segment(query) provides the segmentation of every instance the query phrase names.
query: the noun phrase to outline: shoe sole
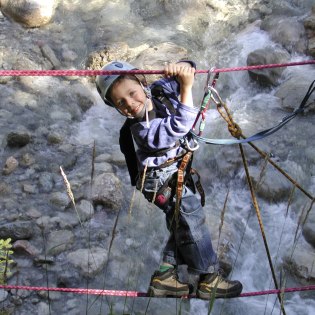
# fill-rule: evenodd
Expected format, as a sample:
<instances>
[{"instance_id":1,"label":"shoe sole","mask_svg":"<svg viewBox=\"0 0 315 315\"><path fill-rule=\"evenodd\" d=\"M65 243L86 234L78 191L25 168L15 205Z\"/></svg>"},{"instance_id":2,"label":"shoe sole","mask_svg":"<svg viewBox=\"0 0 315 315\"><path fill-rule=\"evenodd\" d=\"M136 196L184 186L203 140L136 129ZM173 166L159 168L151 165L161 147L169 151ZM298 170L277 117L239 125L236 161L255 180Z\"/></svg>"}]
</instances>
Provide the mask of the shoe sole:
<instances>
[{"instance_id":1,"label":"shoe sole","mask_svg":"<svg viewBox=\"0 0 315 315\"><path fill-rule=\"evenodd\" d=\"M214 296L216 298L231 298L238 297L241 293L242 290L238 290L240 289L226 293L222 293L216 292ZM203 292L198 290L196 294L197 297L201 299L208 300L212 299L212 292Z\"/></svg>"},{"instance_id":2,"label":"shoe sole","mask_svg":"<svg viewBox=\"0 0 315 315\"><path fill-rule=\"evenodd\" d=\"M165 290L155 288L155 287L150 286L148 290L148 295L152 297L169 297L167 296L174 297L178 297L190 295L188 291L177 291L177 292Z\"/></svg>"}]
</instances>

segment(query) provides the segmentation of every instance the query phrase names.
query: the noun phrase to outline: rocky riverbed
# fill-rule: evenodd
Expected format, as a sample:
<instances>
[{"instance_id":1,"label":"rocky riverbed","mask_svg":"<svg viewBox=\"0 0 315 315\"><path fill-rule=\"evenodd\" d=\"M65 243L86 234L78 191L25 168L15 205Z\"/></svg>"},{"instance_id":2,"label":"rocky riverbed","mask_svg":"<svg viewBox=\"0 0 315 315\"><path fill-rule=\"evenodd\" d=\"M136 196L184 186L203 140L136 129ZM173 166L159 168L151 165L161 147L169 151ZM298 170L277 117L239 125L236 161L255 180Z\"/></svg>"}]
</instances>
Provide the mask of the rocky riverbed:
<instances>
[{"instance_id":1,"label":"rocky riverbed","mask_svg":"<svg viewBox=\"0 0 315 315\"><path fill-rule=\"evenodd\" d=\"M96 92L93 77L66 76L62 77L0 76L0 168L0 239L12 238L14 254L6 284L17 285L146 291L152 273L160 261L160 253L167 234L162 214L130 187L126 165L118 145L119 126L124 120L113 110L105 107ZM117 59L127 60L141 69L160 69L165 62L186 58L195 59L199 68L222 67L277 63L315 59L315 8L310 1L275 1L261 0L249 1L144 1L74 1L26 1L0 0L0 69L99 69L109 61ZM243 282L245 291L268 289L268 283L261 287L252 279L265 279L263 272L255 274L255 265L265 267L268 263L264 256L253 255L262 245L256 218L251 214L251 201L246 189L246 178L235 146L221 148L204 145L196 155L195 164L202 170L204 186L207 192L206 212L213 239L228 269ZM260 156L246 147L250 170L262 208L263 216L277 273L285 272L289 284L298 286L315 283L315 214L308 197L270 166L264 169ZM235 119L248 135L273 125L297 108L315 77L314 64L295 68L281 68L231 75L222 74L217 86L230 107ZM56 292L0 289L0 313L9 314L145 314L171 314L176 314L176 301L123 300L114 298L96 298ZM307 109L280 131L258 145L311 195L315 194L315 131L314 127L315 93L309 99ZM218 315L223 307L226 314L264 314L259 305L239 301L223 303L217 301L215 311ZM315 307L309 300L315 295L285 297L291 314L313 314ZM212 109L207 119L211 125L211 137L227 137L226 126ZM207 302L184 301L181 314L207 314ZM197 77L195 96L197 104L203 92L204 78ZM219 229L226 192L230 190L223 229ZM61 167L71 186L75 204L70 200Z\"/></svg>"}]
</instances>

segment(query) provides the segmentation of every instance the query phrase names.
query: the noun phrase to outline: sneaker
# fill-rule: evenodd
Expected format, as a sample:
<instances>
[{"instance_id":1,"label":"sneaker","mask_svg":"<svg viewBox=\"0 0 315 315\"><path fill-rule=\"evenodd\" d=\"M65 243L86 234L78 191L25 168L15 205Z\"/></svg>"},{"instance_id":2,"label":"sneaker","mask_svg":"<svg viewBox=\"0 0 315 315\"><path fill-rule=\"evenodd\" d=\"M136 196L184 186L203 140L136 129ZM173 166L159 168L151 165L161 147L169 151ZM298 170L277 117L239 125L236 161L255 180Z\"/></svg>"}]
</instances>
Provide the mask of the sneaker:
<instances>
[{"instance_id":1,"label":"sneaker","mask_svg":"<svg viewBox=\"0 0 315 315\"><path fill-rule=\"evenodd\" d=\"M233 281L225 279L220 272L215 273L211 273L203 275L200 278L197 291L197 297L204 299L210 300L213 296L216 298L228 298L235 297L239 296L242 291L242 286L241 282L237 281Z\"/></svg>"},{"instance_id":2,"label":"sneaker","mask_svg":"<svg viewBox=\"0 0 315 315\"><path fill-rule=\"evenodd\" d=\"M156 271L151 278L150 287L149 285L148 294L151 296L160 297L171 296L178 297L190 294L190 285L179 281L177 273L175 268L171 268L164 272Z\"/></svg>"}]
</instances>

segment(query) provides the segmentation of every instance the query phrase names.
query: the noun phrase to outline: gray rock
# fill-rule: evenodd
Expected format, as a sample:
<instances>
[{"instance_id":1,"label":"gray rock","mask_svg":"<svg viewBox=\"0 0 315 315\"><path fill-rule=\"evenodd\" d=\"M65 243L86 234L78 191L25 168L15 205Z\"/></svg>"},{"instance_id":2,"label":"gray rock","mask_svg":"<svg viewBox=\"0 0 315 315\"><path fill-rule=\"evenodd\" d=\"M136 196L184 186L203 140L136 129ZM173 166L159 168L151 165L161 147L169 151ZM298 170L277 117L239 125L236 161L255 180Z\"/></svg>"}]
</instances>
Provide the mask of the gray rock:
<instances>
[{"instance_id":1,"label":"gray rock","mask_svg":"<svg viewBox=\"0 0 315 315\"><path fill-rule=\"evenodd\" d=\"M31 256L35 256L39 254L40 252L39 250L28 241L24 240L16 240L12 245L12 247L14 251L14 253L21 252L24 254L26 253L27 254Z\"/></svg>"},{"instance_id":2,"label":"gray rock","mask_svg":"<svg viewBox=\"0 0 315 315\"><path fill-rule=\"evenodd\" d=\"M49 23L52 18L53 17L56 5L56 1L54 0L39 1L33 0L1 0L1 11L7 16L24 25L28 27L38 27Z\"/></svg>"},{"instance_id":3,"label":"gray rock","mask_svg":"<svg viewBox=\"0 0 315 315\"><path fill-rule=\"evenodd\" d=\"M10 147L22 147L26 145L31 141L31 137L29 133L16 131L17 132L10 132L7 136L7 145Z\"/></svg>"},{"instance_id":4,"label":"gray rock","mask_svg":"<svg viewBox=\"0 0 315 315\"><path fill-rule=\"evenodd\" d=\"M81 223L82 222L88 220L93 217L94 213L94 209L92 204L90 201L86 200L82 200L77 206L78 215L79 215Z\"/></svg>"},{"instance_id":5,"label":"gray rock","mask_svg":"<svg viewBox=\"0 0 315 315\"><path fill-rule=\"evenodd\" d=\"M68 193L59 192L55 192L50 195L49 201L54 205L61 207L61 208L65 208L70 202L70 200L67 194Z\"/></svg>"},{"instance_id":6,"label":"gray rock","mask_svg":"<svg viewBox=\"0 0 315 315\"><path fill-rule=\"evenodd\" d=\"M306 219L306 221L303 227L302 228L302 232L304 237L307 242L315 248L315 213L314 211L310 211ZM314 206L313 207L314 209Z\"/></svg>"},{"instance_id":7,"label":"gray rock","mask_svg":"<svg viewBox=\"0 0 315 315\"><path fill-rule=\"evenodd\" d=\"M116 210L120 208L122 203L123 197L121 189L121 185L120 181L114 174L110 173L105 173L100 175L99 175L93 180L92 193L92 199L94 204L101 204L106 206L112 209L116 209Z\"/></svg>"},{"instance_id":8,"label":"gray rock","mask_svg":"<svg viewBox=\"0 0 315 315\"><path fill-rule=\"evenodd\" d=\"M34 224L30 221L15 221L17 222L8 223L0 225L0 238L1 238L5 239L10 238L13 240L29 239L33 236L35 231L34 228Z\"/></svg>"},{"instance_id":9,"label":"gray rock","mask_svg":"<svg viewBox=\"0 0 315 315\"><path fill-rule=\"evenodd\" d=\"M268 64L284 63L289 61L290 55L284 50L279 48L271 47L266 47L268 48L260 49L256 50L250 53L247 58L247 64L248 66ZM285 68L270 68L272 69L250 70L248 72L251 78L258 83L263 86L273 86L277 85Z\"/></svg>"},{"instance_id":10,"label":"gray rock","mask_svg":"<svg viewBox=\"0 0 315 315\"><path fill-rule=\"evenodd\" d=\"M59 254L70 248L70 247L74 241L74 235L71 231L65 230L57 230L59 231L54 231L49 234L47 240L47 253L48 255L52 255L54 256Z\"/></svg>"},{"instance_id":11,"label":"gray rock","mask_svg":"<svg viewBox=\"0 0 315 315\"><path fill-rule=\"evenodd\" d=\"M281 105L285 110L289 110L291 111L295 109L299 106L305 95L308 90L309 86L312 83L311 78L312 72L310 72L302 75L298 75L293 77L281 84L275 94L281 101ZM307 103L307 107L306 112L308 111L315 112L315 97L314 92L309 99ZM315 75L315 72L312 73Z\"/></svg>"},{"instance_id":12,"label":"gray rock","mask_svg":"<svg viewBox=\"0 0 315 315\"><path fill-rule=\"evenodd\" d=\"M19 164L17 160L12 156L10 157L6 160L6 162L2 172L4 175L8 175L12 173L16 168L17 170L17 168Z\"/></svg>"},{"instance_id":13,"label":"gray rock","mask_svg":"<svg viewBox=\"0 0 315 315\"><path fill-rule=\"evenodd\" d=\"M306 36L305 29L302 23L291 17L277 16L279 17L271 17L264 20L261 25L261 29L267 31L275 42L280 44L286 49L290 52L294 52L305 53L307 45L307 41Z\"/></svg>"},{"instance_id":14,"label":"gray rock","mask_svg":"<svg viewBox=\"0 0 315 315\"><path fill-rule=\"evenodd\" d=\"M303 279L315 281L315 271L313 267L314 263L314 254L310 251L302 247L297 247L294 251L292 257L290 256L286 256L284 261L286 266L290 271L290 272L294 274L298 277Z\"/></svg>"},{"instance_id":15,"label":"gray rock","mask_svg":"<svg viewBox=\"0 0 315 315\"><path fill-rule=\"evenodd\" d=\"M39 189L43 192L51 192L54 186L54 178L53 174L46 172L42 172L44 173L41 173L38 180L39 184Z\"/></svg>"},{"instance_id":16,"label":"gray rock","mask_svg":"<svg viewBox=\"0 0 315 315\"><path fill-rule=\"evenodd\" d=\"M253 167L249 167L249 172L258 196L262 197L266 200L274 202L279 201L286 199L289 195L292 188L290 183L284 176L280 176L278 172L273 168L271 166L267 166L262 175L260 169Z\"/></svg>"},{"instance_id":17,"label":"gray rock","mask_svg":"<svg viewBox=\"0 0 315 315\"><path fill-rule=\"evenodd\" d=\"M0 289L0 302L4 302L7 298L8 296L8 292L3 289Z\"/></svg>"},{"instance_id":18,"label":"gray rock","mask_svg":"<svg viewBox=\"0 0 315 315\"><path fill-rule=\"evenodd\" d=\"M107 253L106 249L99 247L93 247L89 249L79 249L75 251L68 254L67 257L70 262L77 268L78 268L83 275L87 277L93 277L100 272L103 268L107 260Z\"/></svg>"}]
</instances>

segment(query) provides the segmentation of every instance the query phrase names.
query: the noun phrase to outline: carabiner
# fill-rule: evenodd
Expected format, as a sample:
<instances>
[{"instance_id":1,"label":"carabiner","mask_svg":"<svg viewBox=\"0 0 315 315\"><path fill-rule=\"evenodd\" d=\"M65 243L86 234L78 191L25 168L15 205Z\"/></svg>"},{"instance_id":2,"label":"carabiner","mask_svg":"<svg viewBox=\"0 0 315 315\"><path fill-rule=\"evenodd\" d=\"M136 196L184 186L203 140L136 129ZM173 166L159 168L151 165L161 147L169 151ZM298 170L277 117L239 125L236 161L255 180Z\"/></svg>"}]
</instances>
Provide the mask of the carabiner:
<instances>
[{"instance_id":1,"label":"carabiner","mask_svg":"<svg viewBox=\"0 0 315 315\"><path fill-rule=\"evenodd\" d=\"M199 145L196 139L193 139L194 145L195 143L194 147L190 147L189 141L188 140L186 136L185 140L185 144L187 149L192 152L197 150L199 147Z\"/></svg>"}]
</instances>

